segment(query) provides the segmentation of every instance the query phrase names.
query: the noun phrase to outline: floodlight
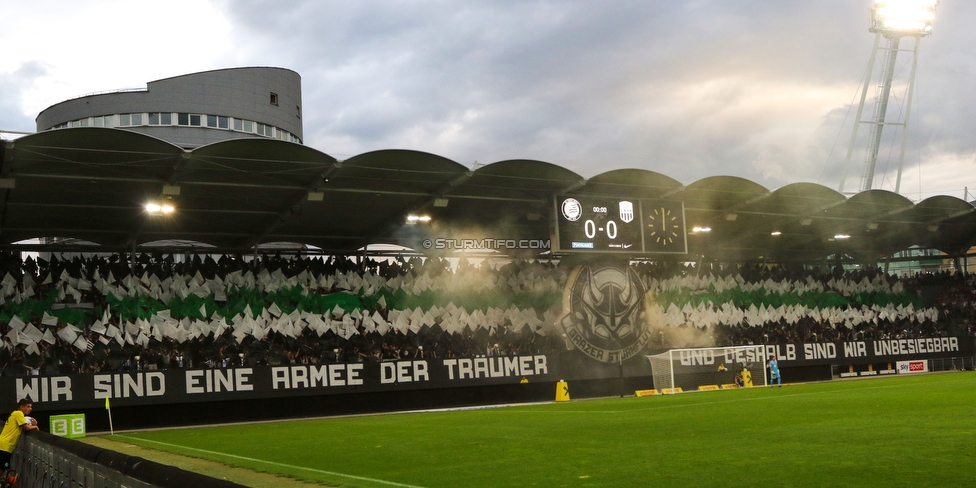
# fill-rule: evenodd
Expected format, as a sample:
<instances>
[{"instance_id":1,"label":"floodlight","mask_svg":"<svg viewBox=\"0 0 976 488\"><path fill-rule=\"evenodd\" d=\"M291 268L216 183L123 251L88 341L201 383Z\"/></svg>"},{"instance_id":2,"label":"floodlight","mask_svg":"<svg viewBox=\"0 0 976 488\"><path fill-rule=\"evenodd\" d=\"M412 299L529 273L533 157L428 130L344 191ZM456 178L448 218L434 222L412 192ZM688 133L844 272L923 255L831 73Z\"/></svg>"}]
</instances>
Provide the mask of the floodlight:
<instances>
[{"instance_id":1,"label":"floodlight","mask_svg":"<svg viewBox=\"0 0 976 488\"><path fill-rule=\"evenodd\" d=\"M175 212L175 206L170 199L161 203L154 201L147 202L144 206L144 210L151 215L168 215Z\"/></svg>"},{"instance_id":2,"label":"floodlight","mask_svg":"<svg viewBox=\"0 0 976 488\"><path fill-rule=\"evenodd\" d=\"M834 237L834 239L843 240L841 239L846 239L850 238L850 235L844 234L836 234Z\"/></svg>"},{"instance_id":3,"label":"floodlight","mask_svg":"<svg viewBox=\"0 0 976 488\"><path fill-rule=\"evenodd\" d=\"M407 220L408 223L427 222L431 221L431 217L427 215L408 215Z\"/></svg>"},{"instance_id":4,"label":"floodlight","mask_svg":"<svg viewBox=\"0 0 976 488\"><path fill-rule=\"evenodd\" d=\"M693 227L692 232L695 233L706 233L711 231L711 227L705 227L695 226L697 227Z\"/></svg>"},{"instance_id":5,"label":"floodlight","mask_svg":"<svg viewBox=\"0 0 976 488\"><path fill-rule=\"evenodd\" d=\"M773 231L772 233L771 231L771 236L779 236L783 233L780 231Z\"/></svg>"},{"instance_id":6,"label":"floodlight","mask_svg":"<svg viewBox=\"0 0 976 488\"><path fill-rule=\"evenodd\" d=\"M847 173L847 169L851 162L859 128L864 123L871 128L861 185L862 192L873 188L883 130L889 125L901 127L901 145L894 193L900 193L901 178L908 140L908 130L915 84L920 39L932 34L932 26L939 0L874 0L870 9L870 24L869 31L875 34L875 43L862 86L860 100L841 179L839 190L843 194ZM886 121L892 86L904 87L906 91L902 122ZM900 51L912 53L911 70L904 82L894 83L896 62ZM874 89L875 84L879 89L876 93L876 105L871 119L861 120L868 91ZM880 73L880 83L871 83L876 57L880 51L884 57L884 68ZM905 37L913 39L914 46L911 50L902 48L899 43ZM887 46L881 46L880 41L883 36L887 41Z\"/></svg>"},{"instance_id":7,"label":"floodlight","mask_svg":"<svg viewBox=\"0 0 976 488\"><path fill-rule=\"evenodd\" d=\"M935 11L939 1L935 0L876 0L871 10L871 32L879 32L887 37L908 36L926 36L931 34Z\"/></svg>"}]
</instances>

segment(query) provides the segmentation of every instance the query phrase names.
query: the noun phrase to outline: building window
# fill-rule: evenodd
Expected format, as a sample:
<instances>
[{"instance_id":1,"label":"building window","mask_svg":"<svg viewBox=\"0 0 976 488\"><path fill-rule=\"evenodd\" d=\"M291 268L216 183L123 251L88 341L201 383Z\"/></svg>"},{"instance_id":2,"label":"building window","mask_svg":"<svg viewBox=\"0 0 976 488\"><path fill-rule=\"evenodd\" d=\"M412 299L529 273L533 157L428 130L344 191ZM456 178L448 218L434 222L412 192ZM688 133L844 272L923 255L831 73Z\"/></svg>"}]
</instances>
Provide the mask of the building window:
<instances>
[{"instance_id":1,"label":"building window","mask_svg":"<svg viewBox=\"0 0 976 488\"><path fill-rule=\"evenodd\" d=\"M250 133L254 132L254 123L251 121L244 120L246 121L243 121L243 131L246 132Z\"/></svg>"},{"instance_id":2,"label":"building window","mask_svg":"<svg viewBox=\"0 0 976 488\"><path fill-rule=\"evenodd\" d=\"M197 114L178 113L178 125L201 126L201 115Z\"/></svg>"},{"instance_id":3,"label":"building window","mask_svg":"<svg viewBox=\"0 0 976 488\"><path fill-rule=\"evenodd\" d=\"M243 121L240 119L236 119L235 117L234 122L234 130L239 131L243 131Z\"/></svg>"},{"instance_id":4,"label":"building window","mask_svg":"<svg viewBox=\"0 0 976 488\"><path fill-rule=\"evenodd\" d=\"M215 128L228 129L228 117L222 116L211 115L207 115L207 127Z\"/></svg>"},{"instance_id":5,"label":"building window","mask_svg":"<svg viewBox=\"0 0 976 488\"><path fill-rule=\"evenodd\" d=\"M149 125L172 125L171 117L172 113L148 113L148 121Z\"/></svg>"},{"instance_id":6,"label":"building window","mask_svg":"<svg viewBox=\"0 0 976 488\"><path fill-rule=\"evenodd\" d=\"M123 127L128 126L138 126L142 125L143 118L141 113L135 113L131 114L119 114L120 120L119 125Z\"/></svg>"},{"instance_id":7,"label":"building window","mask_svg":"<svg viewBox=\"0 0 976 488\"><path fill-rule=\"evenodd\" d=\"M277 106L278 104L278 96L276 93L272 92L270 94L270 104Z\"/></svg>"}]
</instances>

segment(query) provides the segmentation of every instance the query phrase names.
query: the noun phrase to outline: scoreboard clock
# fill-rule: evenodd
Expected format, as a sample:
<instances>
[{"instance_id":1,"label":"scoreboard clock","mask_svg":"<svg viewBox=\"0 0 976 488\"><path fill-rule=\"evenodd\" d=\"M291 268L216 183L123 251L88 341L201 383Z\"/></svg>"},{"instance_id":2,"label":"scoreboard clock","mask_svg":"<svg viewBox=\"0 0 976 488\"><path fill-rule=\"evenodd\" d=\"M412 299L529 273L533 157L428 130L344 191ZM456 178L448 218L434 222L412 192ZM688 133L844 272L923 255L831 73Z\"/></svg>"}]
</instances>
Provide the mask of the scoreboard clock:
<instances>
[{"instance_id":1,"label":"scoreboard clock","mask_svg":"<svg viewBox=\"0 0 976 488\"><path fill-rule=\"evenodd\" d=\"M557 196L554 200L555 207L556 237L557 246L552 246L559 251L575 252L664 253L686 253L684 211L682 202L663 202L634 199L575 196Z\"/></svg>"},{"instance_id":2,"label":"scoreboard clock","mask_svg":"<svg viewBox=\"0 0 976 488\"><path fill-rule=\"evenodd\" d=\"M684 210L682 202L644 202L644 220L643 231L645 252L686 253L687 249L686 233L684 222Z\"/></svg>"}]
</instances>

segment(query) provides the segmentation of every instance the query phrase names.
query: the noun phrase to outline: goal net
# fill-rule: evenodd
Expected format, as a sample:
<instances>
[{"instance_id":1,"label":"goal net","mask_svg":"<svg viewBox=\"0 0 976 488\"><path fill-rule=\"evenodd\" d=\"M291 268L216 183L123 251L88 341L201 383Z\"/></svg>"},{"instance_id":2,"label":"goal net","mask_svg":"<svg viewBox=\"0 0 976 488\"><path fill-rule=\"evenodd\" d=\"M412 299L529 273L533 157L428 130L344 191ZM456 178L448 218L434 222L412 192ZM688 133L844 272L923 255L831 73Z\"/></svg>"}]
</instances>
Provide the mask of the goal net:
<instances>
[{"instance_id":1,"label":"goal net","mask_svg":"<svg viewBox=\"0 0 976 488\"><path fill-rule=\"evenodd\" d=\"M765 355L762 346L738 346L707 348L673 349L663 353L645 356L650 361L655 389L664 392L665 389L681 388L681 391L694 391L702 388L709 389L736 384L736 375L740 375L743 379L744 386L764 386L767 382L767 373L765 365Z\"/></svg>"}]
</instances>

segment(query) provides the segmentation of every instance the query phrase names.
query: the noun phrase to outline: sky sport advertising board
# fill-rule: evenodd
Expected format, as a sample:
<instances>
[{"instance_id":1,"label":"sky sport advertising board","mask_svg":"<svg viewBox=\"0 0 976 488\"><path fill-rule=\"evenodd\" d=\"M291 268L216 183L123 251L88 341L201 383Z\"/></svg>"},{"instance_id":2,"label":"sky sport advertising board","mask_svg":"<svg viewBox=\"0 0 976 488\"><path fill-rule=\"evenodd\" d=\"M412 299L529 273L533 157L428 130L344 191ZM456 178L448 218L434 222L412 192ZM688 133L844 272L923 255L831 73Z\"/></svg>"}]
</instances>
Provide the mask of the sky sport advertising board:
<instances>
[{"instance_id":1,"label":"sky sport advertising board","mask_svg":"<svg viewBox=\"0 0 976 488\"><path fill-rule=\"evenodd\" d=\"M927 360L914 360L912 361L898 361L896 367L899 374L925 373L929 371Z\"/></svg>"}]
</instances>

